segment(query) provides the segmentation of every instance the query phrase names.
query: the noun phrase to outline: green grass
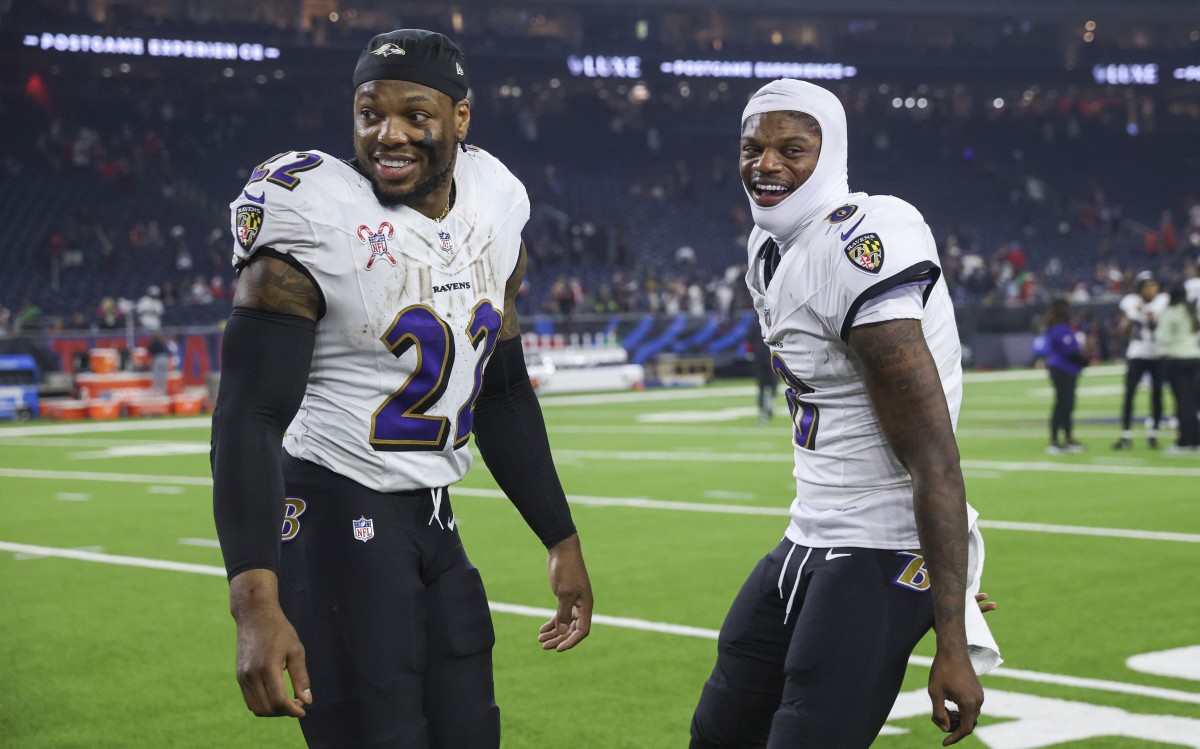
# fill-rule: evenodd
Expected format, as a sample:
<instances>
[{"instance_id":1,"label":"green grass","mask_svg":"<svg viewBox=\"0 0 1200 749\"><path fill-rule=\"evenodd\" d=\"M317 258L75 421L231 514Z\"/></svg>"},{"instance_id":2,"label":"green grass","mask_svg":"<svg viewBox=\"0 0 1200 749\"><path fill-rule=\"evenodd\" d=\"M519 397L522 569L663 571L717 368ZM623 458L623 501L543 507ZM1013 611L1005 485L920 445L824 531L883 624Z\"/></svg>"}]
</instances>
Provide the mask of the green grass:
<instances>
[{"instance_id":1,"label":"green grass","mask_svg":"<svg viewBox=\"0 0 1200 749\"><path fill-rule=\"evenodd\" d=\"M986 528L988 560L984 587L1002 607L988 617L1011 671L983 678L989 695L982 732L962 746L988 747L989 731L1008 727L1018 739L994 746L1051 746L1081 749L1200 746L1200 682L1131 671L1124 663L1132 655L1200 644L1200 608L1194 576L1200 567L1200 456L1172 457L1147 449L1139 424L1133 452L1114 453L1120 374L1107 370L1086 374L1078 410L1078 437L1090 450L1079 456L1046 456L1049 383L1045 377L968 382L959 432L970 500L986 520L1190 534L1190 542ZM303 747L294 721L254 719L245 709L233 675L234 634L223 577L53 558L27 558L0 548L0 747ZM213 539L205 428L185 420L170 428L115 432L31 433L0 429L0 542L62 548L98 548L104 553L219 567L219 550L179 539ZM653 394L614 404L543 399L562 480L570 495L786 509L793 493L785 407L768 428L757 427L747 382L723 383L679 400ZM536 645L538 619L497 612L496 678L506 747L686 747L689 716L716 654L713 640L600 625L580 648L566 654L543 653ZM598 614L717 629L734 594L757 559L777 542L787 522L783 515L730 514L576 503L574 510L598 602ZM463 538L494 602L551 607L541 547L506 501L487 495L496 487L481 463L452 495ZM891 721L877 748L906 749L941 745L924 707ZM1053 732L1069 725L1101 726L1113 710L1154 717L1157 738L1126 727L1124 735L1083 738ZM1049 722L1020 722L1028 698L1058 699ZM918 663L910 666L903 693L922 690L929 671ZM145 482L81 479L77 472L163 477ZM1097 680L1091 684L1062 685L1063 676ZM916 653L932 655L928 637ZM1180 475L1144 475L1146 468ZM1066 465L1082 472L1043 470Z\"/></svg>"}]
</instances>

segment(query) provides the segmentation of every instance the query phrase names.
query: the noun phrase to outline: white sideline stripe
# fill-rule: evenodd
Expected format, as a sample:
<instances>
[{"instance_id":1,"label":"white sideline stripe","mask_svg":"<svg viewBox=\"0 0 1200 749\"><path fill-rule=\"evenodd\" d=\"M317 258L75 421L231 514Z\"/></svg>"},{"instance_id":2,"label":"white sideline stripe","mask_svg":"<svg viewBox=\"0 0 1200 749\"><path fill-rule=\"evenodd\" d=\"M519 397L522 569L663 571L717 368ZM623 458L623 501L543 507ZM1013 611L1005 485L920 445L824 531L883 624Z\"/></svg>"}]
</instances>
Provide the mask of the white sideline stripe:
<instances>
[{"instance_id":1,"label":"white sideline stripe","mask_svg":"<svg viewBox=\"0 0 1200 749\"><path fill-rule=\"evenodd\" d=\"M182 545L193 546L207 548L221 548L218 539L184 537L178 539L178 543Z\"/></svg>"},{"instance_id":2,"label":"white sideline stripe","mask_svg":"<svg viewBox=\"0 0 1200 749\"><path fill-rule=\"evenodd\" d=\"M578 395L551 395L539 396L538 400L542 407L603 405L631 403L673 401L730 397L753 397L757 390L753 385L714 387L605 393Z\"/></svg>"},{"instance_id":3,"label":"white sideline stripe","mask_svg":"<svg viewBox=\"0 0 1200 749\"><path fill-rule=\"evenodd\" d=\"M607 451L559 449L554 454L577 460L704 462L745 463L790 463L794 460L791 454L713 452L692 451L688 452L646 451ZM1019 462L1007 461L963 460L961 464L962 468L1022 472L1081 473L1179 477L1200 477L1200 468L1156 466L1121 466L1048 462Z\"/></svg>"},{"instance_id":4,"label":"white sideline stripe","mask_svg":"<svg viewBox=\"0 0 1200 749\"><path fill-rule=\"evenodd\" d=\"M622 628L715 640L720 632L710 629L629 618L597 614L592 617L593 624L604 624ZM489 601L489 607L492 611L536 618L549 619L557 613L554 609L543 608Z\"/></svg>"},{"instance_id":5,"label":"white sideline stripe","mask_svg":"<svg viewBox=\"0 0 1200 749\"><path fill-rule=\"evenodd\" d=\"M1040 683L1149 697L1193 704L1200 704L1200 693L1146 686L1089 678L1039 672L1001 666L986 675ZM927 667L932 666L933 658L914 655L909 658L909 664Z\"/></svg>"},{"instance_id":6,"label":"white sideline stripe","mask_svg":"<svg viewBox=\"0 0 1200 749\"><path fill-rule=\"evenodd\" d=\"M212 486L212 479L207 477L171 476L109 473L78 471L58 471L35 469L0 468L0 477L36 479L101 481L111 482L170 485Z\"/></svg>"},{"instance_id":7,"label":"white sideline stripe","mask_svg":"<svg viewBox=\"0 0 1200 749\"><path fill-rule=\"evenodd\" d=\"M1069 535L1080 535L1191 543L1200 543L1200 534L1193 534L1169 532L1143 531L1139 530L1075 526L991 520L979 520L979 527L989 529L1025 531Z\"/></svg>"},{"instance_id":8,"label":"white sideline stripe","mask_svg":"<svg viewBox=\"0 0 1200 749\"><path fill-rule=\"evenodd\" d=\"M616 403L652 402L749 396L756 394L755 386L736 386L709 387L679 390L654 390L581 395L543 396L538 398L543 406L605 405ZM0 439L41 435L76 435L86 433L114 433L134 431L169 430L211 426L211 417L201 416L163 420L143 420L93 423L84 422L4 428L0 430ZM1010 382L1046 379L1045 370L1031 369L990 372L965 372L963 378L965 383ZM1124 370L1121 364L1088 368L1089 375L1121 374Z\"/></svg>"},{"instance_id":9,"label":"white sideline stripe","mask_svg":"<svg viewBox=\"0 0 1200 749\"><path fill-rule=\"evenodd\" d=\"M226 572L222 567L100 553L76 549L48 547L0 541L0 551L6 551L18 554L27 554L42 557L56 557L81 561L153 569L183 572L213 576L226 577Z\"/></svg>"},{"instance_id":10,"label":"white sideline stripe","mask_svg":"<svg viewBox=\"0 0 1200 749\"><path fill-rule=\"evenodd\" d=\"M789 515L788 507L774 507L718 504L660 500L638 497L606 497L579 495L568 495L568 499L571 504L604 507L621 507L642 509L666 510L761 516L770 516L785 517ZM451 492L452 496L467 496L494 499L507 499L505 494L497 489L487 489L464 487L454 487Z\"/></svg>"},{"instance_id":11,"label":"white sideline stripe","mask_svg":"<svg viewBox=\"0 0 1200 749\"><path fill-rule=\"evenodd\" d=\"M136 431L167 430L211 426L211 417L194 417L163 420L146 420L90 423L86 422L74 422L66 424L41 425L0 429L0 438L21 437L40 435L73 435L87 433L106 433Z\"/></svg>"},{"instance_id":12,"label":"white sideline stripe","mask_svg":"<svg viewBox=\"0 0 1200 749\"><path fill-rule=\"evenodd\" d=\"M1132 475L1168 477L1200 477L1200 468L1151 466L1079 464L1044 462L1021 462L970 460L961 461L962 468L974 468L1018 472L1038 472Z\"/></svg>"},{"instance_id":13,"label":"white sideline stripe","mask_svg":"<svg viewBox=\"0 0 1200 749\"><path fill-rule=\"evenodd\" d=\"M74 438L52 437L31 437L7 439L0 443L0 447L112 447L120 445L140 446L164 444L164 440L144 439L139 440L112 438ZM165 441L166 444L202 444L195 441L173 441ZM7 437L1 430L0 437Z\"/></svg>"},{"instance_id":14,"label":"white sideline stripe","mask_svg":"<svg viewBox=\"0 0 1200 749\"><path fill-rule=\"evenodd\" d=\"M572 504L580 505L759 516L787 517L789 512L787 507L774 507L718 504L660 500L638 497L605 497L581 495L567 495ZM1200 534L1191 534L1137 530L1058 525L992 520L980 520L980 527L1007 530L1127 538L1132 539L1200 543ZM211 479L199 477L123 474L111 474L88 472L62 472L28 469L2 468L0 477L10 477L61 480L85 480L162 485L178 484L211 487ZM465 487L455 487L451 494L458 496L504 499L505 495L500 490Z\"/></svg>"},{"instance_id":15,"label":"white sideline stripe","mask_svg":"<svg viewBox=\"0 0 1200 749\"><path fill-rule=\"evenodd\" d=\"M1019 680L1142 696L1200 705L1200 693L1196 693L1103 680L1000 667L988 675ZM98 553L80 550L21 544L0 541L0 551L135 567L225 577L226 571L221 567ZM635 630L715 640L719 634L717 630L599 614L593 617L594 623ZM527 617L548 619L556 613L552 609L489 601L489 608L494 611ZM909 658L909 664L924 667L932 666L932 658L914 655Z\"/></svg>"},{"instance_id":16,"label":"white sideline stripe","mask_svg":"<svg viewBox=\"0 0 1200 749\"><path fill-rule=\"evenodd\" d=\"M961 468L1000 471L1127 475L1200 478L1200 468L1167 466L1109 465L1094 463L1028 462L973 460L962 460ZM561 449L555 451L556 456L572 460L645 461L768 463L792 463L793 455L785 454L682 451L678 452L656 451L606 451ZM135 483L183 483L197 485L211 485L211 479L204 477L159 477L148 475L69 471L53 471L33 469L0 468L0 477L44 479L123 481Z\"/></svg>"},{"instance_id":17,"label":"white sideline stripe","mask_svg":"<svg viewBox=\"0 0 1200 749\"><path fill-rule=\"evenodd\" d=\"M989 372L964 372L964 382L968 383L983 382L1007 382L1031 380L1045 380L1048 376L1045 369L1025 369L1021 370L1008 370ZM1123 374L1125 370L1124 365L1116 364L1090 367L1086 370L1090 378L1099 375L1118 375Z\"/></svg>"}]
</instances>

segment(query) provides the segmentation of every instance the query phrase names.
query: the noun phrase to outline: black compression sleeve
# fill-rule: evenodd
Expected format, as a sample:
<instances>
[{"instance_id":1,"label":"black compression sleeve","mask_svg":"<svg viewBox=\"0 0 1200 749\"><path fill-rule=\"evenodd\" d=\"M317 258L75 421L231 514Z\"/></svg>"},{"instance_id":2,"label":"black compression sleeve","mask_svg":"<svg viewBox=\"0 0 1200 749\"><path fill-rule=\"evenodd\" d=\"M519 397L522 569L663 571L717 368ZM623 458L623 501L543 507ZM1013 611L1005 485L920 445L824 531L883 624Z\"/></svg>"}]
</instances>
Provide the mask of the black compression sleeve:
<instances>
[{"instance_id":1,"label":"black compression sleeve","mask_svg":"<svg viewBox=\"0 0 1200 749\"><path fill-rule=\"evenodd\" d=\"M477 447L494 478L547 549L575 533L569 506L554 466L543 417L526 368L520 337L499 342L484 372L481 391L475 407L474 430Z\"/></svg>"},{"instance_id":2,"label":"black compression sleeve","mask_svg":"<svg viewBox=\"0 0 1200 749\"><path fill-rule=\"evenodd\" d=\"M301 317L235 307L225 329L222 344L222 367L219 391L213 415L210 460L213 476L213 507L218 535L229 579L251 568L277 569L285 493L282 469L282 437L304 396L315 340L315 322Z\"/></svg>"}]
</instances>

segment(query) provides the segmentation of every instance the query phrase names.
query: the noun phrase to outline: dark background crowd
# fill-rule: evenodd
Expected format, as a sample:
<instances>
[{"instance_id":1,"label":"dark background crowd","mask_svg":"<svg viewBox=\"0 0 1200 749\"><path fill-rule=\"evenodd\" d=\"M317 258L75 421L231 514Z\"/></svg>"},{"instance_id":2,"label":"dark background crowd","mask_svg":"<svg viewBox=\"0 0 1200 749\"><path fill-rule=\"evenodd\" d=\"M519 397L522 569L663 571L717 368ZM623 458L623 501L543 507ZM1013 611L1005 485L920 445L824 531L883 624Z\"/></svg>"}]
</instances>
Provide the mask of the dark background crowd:
<instances>
[{"instance_id":1,"label":"dark background crowd","mask_svg":"<svg viewBox=\"0 0 1200 749\"><path fill-rule=\"evenodd\" d=\"M336 10L306 17L289 2L262 3L250 17L225 17L216 3L48 3L0 5L0 35L7 50L0 101L7 132L0 149L0 333L217 324L228 315L234 286L227 207L255 165L279 151L312 148L349 156L349 71L358 48L377 30L403 26L432 27L458 39L472 63L473 142L502 158L527 185L533 206L525 234L531 265L520 303L522 315L546 316L551 329L588 314L660 313L733 319L748 304L742 280L750 218L735 164L741 106L763 80L663 75L652 61L679 59L857 61L856 76L822 81L840 96L849 114L851 188L901 196L919 208L935 232L947 282L961 310L1029 310L1009 317L1028 325L1053 297L1067 297L1075 306L1103 305L1095 325L1106 328L1114 301L1131 289L1134 274L1149 269L1165 281L1181 277L1200 254L1200 82L1173 78L1168 61L1195 59L1200 35L1147 5L1145 23L1122 23L1118 3L1099 3L1093 20L1020 3L1001 17L922 14L919 9L895 17L847 13L818 18L798 11L685 10L673 7L631 15L564 3L544 12L513 3L463 3L454 10L413 3L326 3ZM277 59L229 61L83 53L25 44L26 37L57 33L249 41L278 45ZM1155 85L1099 83L1091 70L1108 61L1164 60ZM634 56L644 61L636 78L576 76L581 56Z\"/></svg>"}]
</instances>

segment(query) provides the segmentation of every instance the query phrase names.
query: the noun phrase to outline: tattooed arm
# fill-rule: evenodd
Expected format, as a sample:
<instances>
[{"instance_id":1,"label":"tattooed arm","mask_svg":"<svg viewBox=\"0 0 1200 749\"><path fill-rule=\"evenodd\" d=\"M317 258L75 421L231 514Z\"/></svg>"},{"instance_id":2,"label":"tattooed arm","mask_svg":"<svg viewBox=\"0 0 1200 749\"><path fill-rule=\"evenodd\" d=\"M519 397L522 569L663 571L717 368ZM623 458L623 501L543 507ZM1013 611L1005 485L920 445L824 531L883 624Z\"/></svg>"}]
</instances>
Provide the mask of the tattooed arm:
<instances>
[{"instance_id":1,"label":"tattooed arm","mask_svg":"<svg viewBox=\"0 0 1200 749\"><path fill-rule=\"evenodd\" d=\"M520 337L520 324L516 306L517 299L526 274L527 264L527 253L525 244L522 242L520 249L517 263L506 283L503 320L501 330L498 337L499 342Z\"/></svg>"},{"instance_id":2,"label":"tattooed arm","mask_svg":"<svg viewBox=\"0 0 1200 749\"><path fill-rule=\"evenodd\" d=\"M283 260L268 256L257 256L241 271L232 306L298 316L314 321L318 319L320 304L320 296L312 281L306 276Z\"/></svg>"},{"instance_id":3,"label":"tattooed arm","mask_svg":"<svg viewBox=\"0 0 1200 749\"><path fill-rule=\"evenodd\" d=\"M964 484L960 464L960 458L940 377L924 336L920 319L902 319L853 327L848 340L860 362L865 382L890 447L913 479L915 521L931 582L937 647L929 683L934 722L949 735L943 745L953 744L974 730L984 695L968 656L964 619L968 534ZM942 701L953 700L961 712L960 724L955 726Z\"/></svg>"}]
</instances>

